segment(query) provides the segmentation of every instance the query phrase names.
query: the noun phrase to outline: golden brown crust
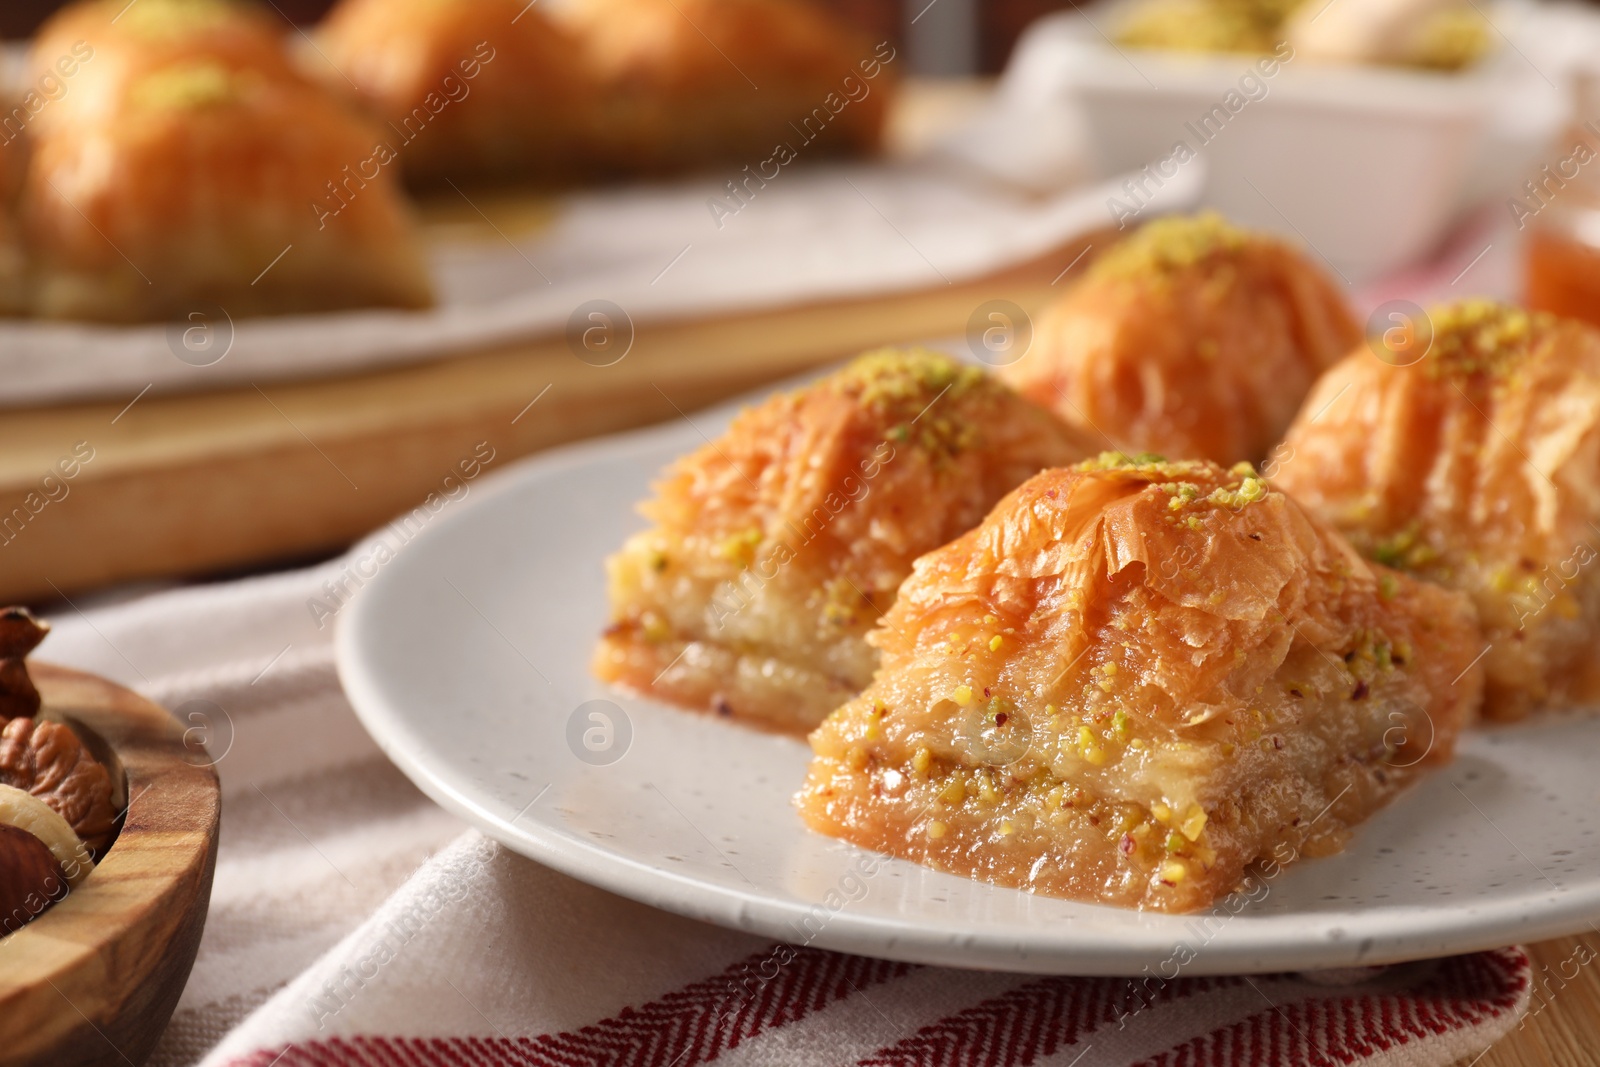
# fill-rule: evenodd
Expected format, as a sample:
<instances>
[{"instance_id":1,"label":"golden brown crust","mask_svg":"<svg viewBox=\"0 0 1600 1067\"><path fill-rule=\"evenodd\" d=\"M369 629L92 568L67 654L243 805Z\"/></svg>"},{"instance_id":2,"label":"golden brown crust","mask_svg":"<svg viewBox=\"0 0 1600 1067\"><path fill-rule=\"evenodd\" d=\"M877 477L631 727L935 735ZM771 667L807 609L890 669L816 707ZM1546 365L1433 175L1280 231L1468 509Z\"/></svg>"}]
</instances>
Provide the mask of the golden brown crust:
<instances>
[{"instance_id":1,"label":"golden brown crust","mask_svg":"<svg viewBox=\"0 0 1600 1067\"><path fill-rule=\"evenodd\" d=\"M1592 651L1600 632L1600 585L1593 566L1600 543L1600 332L1579 323L1479 300L1432 310L1433 346L1420 361L1402 366L1361 347L1322 377L1286 438L1277 484L1342 531L1368 556L1470 594L1477 606L1485 632L1487 680L1485 714L1494 719L1520 719L1536 707L1580 704L1600 697L1600 671Z\"/></svg>"},{"instance_id":2,"label":"golden brown crust","mask_svg":"<svg viewBox=\"0 0 1600 1067\"><path fill-rule=\"evenodd\" d=\"M103 122L114 116L131 84L151 72L176 64L211 61L237 72L251 71L275 82L301 78L283 44L287 26L259 6L239 0L143 0L131 5L125 0L86 0L64 7L41 27L29 50L29 81L34 84L49 75L63 76L65 91L37 113L32 123L36 137L86 122Z\"/></svg>"},{"instance_id":3,"label":"golden brown crust","mask_svg":"<svg viewBox=\"0 0 1600 1067\"><path fill-rule=\"evenodd\" d=\"M387 125L402 155L408 180L422 185L573 176L594 132L594 90L572 34L546 17L542 9L517 0L342 0L319 29L320 50L334 69L327 84L343 92L353 83L363 104Z\"/></svg>"},{"instance_id":4,"label":"golden brown crust","mask_svg":"<svg viewBox=\"0 0 1600 1067\"><path fill-rule=\"evenodd\" d=\"M1252 864L1338 850L1351 828L1394 795L1422 765L1446 760L1481 691L1476 624L1466 598L1365 563L1340 537L1247 469L1228 472L1211 464L1139 462L1108 456L1074 469L1044 471L1004 499L978 529L921 558L872 639L884 657L873 683L811 735L816 757L798 803L810 826L852 842L954 872L1053 895L1171 911L1199 908L1236 888Z\"/></svg>"},{"instance_id":5,"label":"golden brown crust","mask_svg":"<svg viewBox=\"0 0 1600 1067\"><path fill-rule=\"evenodd\" d=\"M0 732L0 783L37 796L63 817L82 841L92 849L100 849L111 839L116 819L109 773L89 752L69 726L56 722L20 717L8 721Z\"/></svg>"},{"instance_id":6,"label":"golden brown crust","mask_svg":"<svg viewBox=\"0 0 1600 1067\"><path fill-rule=\"evenodd\" d=\"M808 0L578 0L567 15L582 41L584 59L602 91L604 150L613 167L628 172L669 172L718 162L757 166L784 143L793 153L808 155L869 152L877 149L896 77L893 48L864 39Z\"/></svg>"},{"instance_id":7,"label":"golden brown crust","mask_svg":"<svg viewBox=\"0 0 1600 1067\"><path fill-rule=\"evenodd\" d=\"M747 717L789 730L806 730L870 679L877 658L864 637L890 602L916 557L975 525L1001 495L1043 467L1074 461L1086 453L1071 431L976 368L924 351L867 354L814 386L778 396L740 414L727 434L672 465L642 510L653 526L631 538L608 563L613 621L595 656L597 675L682 705Z\"/></svg>"},{"instance_id":8,"label":"golden brown crust","mask_svg":"<svg viewBox=\"0 0 1600 1067\"><path fill-rule=\"evenodd\" d=\"M77 124L37 142L24 193L23 220L39 266L35 311L42 316L122 321L182 317L209 304L221 305L232 317L365 306L423 307L431 301L424 263L392 168L374 157L379 136L320 89L300 81L278 81L208 59L162 67L131 80L115 112L104 121Z\"/></svg>"},{"instance_id":9,"label":"golden brown crust","mask_svg":"<svg viewBox=\"0 0 1600 1067\"><path fill-rule=\"evenodd\" d=\"M1302 255L1277 240L1236 230L1214 214L1152 221L1100 258L1086 275L1040 317L1030 351L1001 373L1013 386L1111 447L1130 452L1149 451L1169 457L1260 462L1287 426L1318 374L1358 342L1360 334L1334 284Z\"/></svg>"}]
</instances>

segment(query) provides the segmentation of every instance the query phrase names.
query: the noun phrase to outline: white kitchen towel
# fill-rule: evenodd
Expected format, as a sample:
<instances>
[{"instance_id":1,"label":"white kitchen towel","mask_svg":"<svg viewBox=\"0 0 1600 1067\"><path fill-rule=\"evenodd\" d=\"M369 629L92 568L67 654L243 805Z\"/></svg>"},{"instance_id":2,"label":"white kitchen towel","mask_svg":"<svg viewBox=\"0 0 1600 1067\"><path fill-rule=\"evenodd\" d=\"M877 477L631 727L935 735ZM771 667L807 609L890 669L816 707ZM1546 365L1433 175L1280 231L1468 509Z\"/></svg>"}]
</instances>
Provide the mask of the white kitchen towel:
<instances>
[{"instance_id":1,"label":"white kitchen towel","mask_svg":"<svg viewBox=\"0 0 1600 1067\"><path fill-rule=\"evenodd\" d=\"M152 1063L302 1067L307 1065L514 1064L544 1065L1079 1064L1289 1064L1446 1065L1476 1054L1512 1027L1528 1005L1531 965L1516 947L1355 975L1188 978L1152 985L1115 979L1066 979L921 967L782 945L669 915L577 882L491 843L433 806L389 764L359 726L337 685L329 637L310 606L342 564L338 561L306 571L169 591L99 607L81 600L51 615L54 630L38 656L111 676L158 699L206 737L223 782L223 824L211 909L194 972Z\"/></svg>"}]
</instances>

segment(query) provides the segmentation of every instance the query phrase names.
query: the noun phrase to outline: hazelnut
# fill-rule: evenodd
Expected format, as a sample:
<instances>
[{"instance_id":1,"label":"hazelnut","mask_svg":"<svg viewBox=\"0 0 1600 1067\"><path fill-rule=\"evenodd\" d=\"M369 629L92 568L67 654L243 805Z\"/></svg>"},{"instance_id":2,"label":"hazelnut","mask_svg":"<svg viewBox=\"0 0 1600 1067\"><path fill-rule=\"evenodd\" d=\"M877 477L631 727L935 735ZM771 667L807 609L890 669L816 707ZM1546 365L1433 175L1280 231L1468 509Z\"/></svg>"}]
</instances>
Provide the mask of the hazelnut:
<instances>
[{"instance_id":1,"label":"hazelnut","mask_svg":"<svg viewBox=\"0 0 1600 1067\"><path fill-rule=\"evenodd\" d=\"M62 816L41 799L14 787L0 785L0 827L17 831L42 843L50 853L63 874L67 885L75 888L93 871L93 860L85 846Z\"/></svg>"},{"instance_id":2,"label":"hazelnut","mask_svg":"<svg viewBox=\"0 0 1600 1067\"><path fill-rule=\"evenodd\" d=\"M26 792L41 799L57 812L89 849L103 849L112 837L116 816L108 770L91 755L71 728L61 723L24 717L11 719L0 731L0 783Z\"/></svg>"},{"instance_id":3,"label":"hazelnut","mask_svg":"<svg viewBox=\"0 0 1600 1067\"><path fill-rule=\"evenodd\" d=\"M45 842L17 826L0 825L0 935L13 932L63 897L68 890L68 881L62 866Z\"/></svg>"}]
</instances>

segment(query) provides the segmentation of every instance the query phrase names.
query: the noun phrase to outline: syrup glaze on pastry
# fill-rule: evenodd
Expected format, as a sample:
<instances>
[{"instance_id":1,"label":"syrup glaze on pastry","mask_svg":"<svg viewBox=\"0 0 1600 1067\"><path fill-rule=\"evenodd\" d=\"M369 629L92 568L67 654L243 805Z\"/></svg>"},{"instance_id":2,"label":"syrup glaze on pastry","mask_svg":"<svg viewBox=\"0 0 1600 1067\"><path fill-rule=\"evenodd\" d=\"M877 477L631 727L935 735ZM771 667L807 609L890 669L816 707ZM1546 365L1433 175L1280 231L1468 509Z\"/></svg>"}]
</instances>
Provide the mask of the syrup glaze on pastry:
<instances>
[{"instance_id":1,"label":"syrup glaze on pastry","mask_svg":"<svg viewBox=\"0 0 1600 1067\"><path fill-rule=\"evenodd\" d=\"M672 465L641 510L653 526L633 536L607 564L613 622L603 637L592 666L599 677L683 706L745 717L780 729L806 731L870 680L878 656L864 639L919 556L974 526L1002 495L1044 467L1076 461L1087 452L1070 430L981 371L929 351L883 351L865 355L814 385L775 397L740 414L726 434Z\"/></svg>"},{"instance_id":2,"label":"syrup glaze on pastry","mask_svg":"<svg viewBox=\"0 0 1600 1067\"><path fill-rule=\"evenodd\" d=\"M277 80L208 59L166 65L131 79L113 115L42 138L36 143L24 193L23 222L39 267L35 312L41 316L119 321L180 318L214 303L233 317L366 306L422 307L432 299L421 255L392 167L370 166L364 176L351 170L369 163L379 136L329 95L306 82Z\"/></svg>"},{"instance_id":3,"label":"syrup glaze on pastry","mask_svg":"<svg viewBox=\"0 0 1600 1067\"><path fill-rule=\"evenodd\" d=\"M1248 469L1107 455L1070 469L1044 471L1007 496L978 528L920 559L871 640L883 655L872 685L829 717L811 737L815 758L798 803L807 822L819 831L950 872L1052 895L1167 911L1198 909L1235 889L1252 863L1338 851L1354 826L1395 795L1421 766L1446 760L1479 695L1478 631L1466 597L1365 562L1341 537Z\"/></svg>"},{"instance_id":4,"label":"syrup glaze on pastry","mask_svg":"<svg viewBox=\"0 0 1600 1067\"><path fill-rule=\"evenodd\" d=\"M1243 232L1210 213L1196 217L1159 219L1145 225L1093 263L1086 275L1039 318L1030 351L1000 372L1014 387L1112 448L1229 462L1260 461L1286 428L1318 374L1358 343L1360 334L1333 283L1299 253L1273 238Z\"/></svg>"},{"instance_id":5,"label":"syrup glaze on pastry","mask_svg":"<svg viewBox=\"0 0 1600 1067\"><path fill-rule=\"evenodd\" d=\"M1600 637L1600 404L1600 332L1581 323L1481 300L1470 300L1430 311L1432 342L1425 355L1380 358L1363 346L1323 376L1287 436L1275 483L1343 532L1368 556L1471 595L1485 631L1486 717L1520 719L1536 707L1573 705L1600 698L1600 663L1593 652Z\"/></svg>"},{"instance_id":6,"label":"syrup glaze on pastry","mask_svg":"<svg viewBox=\"0 0 1600 1067\"><path fill-rule=\"evenodd\" d=\"M353 83L364 105L385 123L401 153L408 181L422 185L563 176L580 169L575 162L593 136L593 90L572 34L546 17L542 9L517 0L342 0L319 29L320 53L334 67L327 80L332 89L345 92Z\"/></svg>"},{"instance_id":7,"label":"syrup glaze on pastry","mask_svg":"<svg viewBox=\"0 0 1600 1067\"><path fill-rule=\"evenodd\" d=\"M374 130L296 70L284 46L282 26L260 8L230 0L141 0L135 4L91 0L56 15L32 46L31 64L47 71L66 53L83 57L65 93L40 111L29 128L33 144L22 193L21 222L34 269L30 311L40 316L123 322L213 314L217 304L231 317L367 306L425 307L432 299L421 256L390 160L375 160L379 138Z\"/></svg>"},{"instance_id":8,"label":"syrup glaze on pastry","mask_svg":"<svg viewBox=\"0 0 1600 1067\"><path fill-rule=\"evenodd\" d=\"M602 95L604 152L615 169L632 173L670 172L712 163L759 164L781 143L806 156L874 151L878 146L894 81L894 49L863 39L809 0L577 0L565 14L581 39L584 57Z\"/></svg>"}]
</instances>

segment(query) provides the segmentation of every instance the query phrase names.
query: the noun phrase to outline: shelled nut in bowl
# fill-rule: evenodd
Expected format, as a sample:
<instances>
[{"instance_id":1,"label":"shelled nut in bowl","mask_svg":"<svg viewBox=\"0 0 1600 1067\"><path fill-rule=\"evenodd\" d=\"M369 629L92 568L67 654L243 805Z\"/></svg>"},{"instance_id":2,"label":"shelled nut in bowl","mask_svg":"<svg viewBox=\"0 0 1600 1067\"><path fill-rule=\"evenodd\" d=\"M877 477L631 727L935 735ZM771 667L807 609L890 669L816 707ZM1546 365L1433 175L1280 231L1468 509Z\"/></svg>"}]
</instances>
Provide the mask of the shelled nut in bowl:
<instances>
[{"instance_id":1,"label":"shelled nut in bowl","mask_svg":"<svg viewBox=\"0 0 1600 1067\"><path fill-rule=\"evenodd\" d=\"M0 610L0 950L6 953L0 973L0 1064L63 1067L123 1061L140 1064L150 1053L172 1013L193 964L206 914L214 868L220 805L218 778L203 751L187 746L182 726L162 708L108 681L70 669L24 662L49 629L21 608Z\"/></svg>"}]
</instances>

